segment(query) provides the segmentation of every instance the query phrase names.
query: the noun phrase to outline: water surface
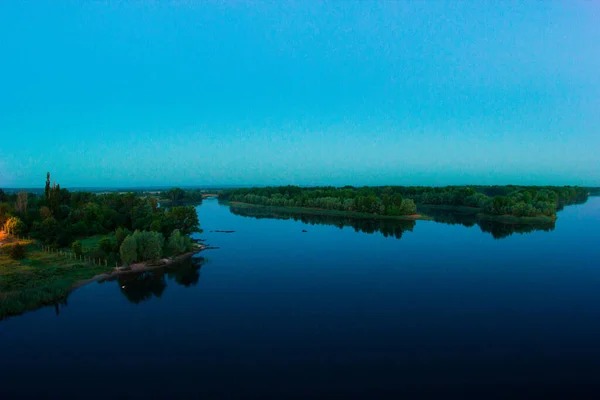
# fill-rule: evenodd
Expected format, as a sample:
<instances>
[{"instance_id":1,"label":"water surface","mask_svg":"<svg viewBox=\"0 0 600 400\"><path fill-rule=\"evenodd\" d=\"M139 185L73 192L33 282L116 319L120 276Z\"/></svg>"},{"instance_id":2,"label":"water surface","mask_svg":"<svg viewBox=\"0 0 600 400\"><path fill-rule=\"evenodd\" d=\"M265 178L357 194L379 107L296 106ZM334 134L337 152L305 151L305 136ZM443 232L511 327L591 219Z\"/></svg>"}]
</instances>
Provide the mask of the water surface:
<instances>
[{"instance_id":1,"label":"water surface","mask_svg":"<svg viewBox=\"0 0 600 400\"><path fill-rule=\"evenodd\" d=\"M45 308L0 322L0 398L44 398L61 393L64 397L108 398L119 396L278 398L295 396L338 395L369 398L445 393L499 395L566 392L582 394L597 387L600 365L600 198L591 198L586 204L571 206L561 211L555 226L545 229L515 229L437 218L448 223L425 221L397 224L336 220L280 215L276 218L235 214L215 200L208 200L197 209L207 243L221 248L202 253L202 258L170 270L86 286L74 292L63 305Z\"/></svg>"}]
</instances>

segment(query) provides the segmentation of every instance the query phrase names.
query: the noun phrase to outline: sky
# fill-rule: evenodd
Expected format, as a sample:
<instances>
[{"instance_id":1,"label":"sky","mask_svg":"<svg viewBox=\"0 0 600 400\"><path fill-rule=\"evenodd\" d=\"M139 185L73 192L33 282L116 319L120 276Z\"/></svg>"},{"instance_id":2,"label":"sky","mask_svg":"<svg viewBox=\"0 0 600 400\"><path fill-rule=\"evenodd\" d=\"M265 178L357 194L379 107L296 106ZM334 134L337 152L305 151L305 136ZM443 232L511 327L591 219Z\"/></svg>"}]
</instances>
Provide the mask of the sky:
<instances>
[{"instance_id":1,"label":"sky","mask_svg":"<svg viewBox=\"0 0 600 400\"><path fill-rule=\"evenodd\" d=\"M600 2L591 1L381 1L161 2L97 1L63 2L41 1L0 1L0 187L43 187L47 171L64 187L231 185L413 185L510 184L600 185Z\"/></svg>"}]
</instances>

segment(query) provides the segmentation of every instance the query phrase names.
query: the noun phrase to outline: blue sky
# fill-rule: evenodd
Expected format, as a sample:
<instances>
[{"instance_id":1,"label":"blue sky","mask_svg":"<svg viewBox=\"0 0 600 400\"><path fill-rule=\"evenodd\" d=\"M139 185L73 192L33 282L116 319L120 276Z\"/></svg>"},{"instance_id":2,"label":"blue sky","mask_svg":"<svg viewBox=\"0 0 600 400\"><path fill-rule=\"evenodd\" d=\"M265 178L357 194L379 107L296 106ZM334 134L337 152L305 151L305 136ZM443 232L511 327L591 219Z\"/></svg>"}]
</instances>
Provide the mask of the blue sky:
<instances>
[{"instance_id":1,"label":"blue sky","mask_svg":"<svg viewBox=\"0 0 600 400\"><path fill-rule=\"evenodd\" d=\"M274 2L101 2L0 1L0 187L42 186L49 170L62 186L299 184L366 185L399 184L557 184L600 185L600 4L591 1L523 2L388 1Z\"/></svg>"}]
</instances>

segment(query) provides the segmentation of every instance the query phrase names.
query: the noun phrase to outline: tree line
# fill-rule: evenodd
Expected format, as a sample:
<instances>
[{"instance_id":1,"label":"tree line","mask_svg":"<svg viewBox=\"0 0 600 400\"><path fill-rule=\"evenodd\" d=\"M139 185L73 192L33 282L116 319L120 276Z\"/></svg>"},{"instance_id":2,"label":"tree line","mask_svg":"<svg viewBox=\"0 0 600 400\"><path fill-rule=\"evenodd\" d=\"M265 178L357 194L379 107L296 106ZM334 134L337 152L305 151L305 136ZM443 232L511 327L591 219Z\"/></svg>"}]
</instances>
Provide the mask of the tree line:
<instances>
[{"instance_id":1,"label":"tree line","mask_svg":"<svg viewBox=\"0 0 600 400\"><path fill-rule=\"evenodd\" d=\"M191 248L190 234L200 231L197 213L193 206L181 206L161 207L157 197L149 195L111 193L71 192L52 181L48 172L44 191L40 194L23 192L8 194L0 189L0 227L10 234L31 236L45 245L57 248L71 247L76 254L81 251L81 243L76 240L96 235L107 235L98 243L98 252L112 260L127 262L140 261L159 258L162 254L177 254ZM127 240L127 245L124 252L121 247ZM132 250L135 246L135 256Z\"/></svg>"},{"instance_id":2,"label":"tree line","mask_svg":"<svg viewBox=\"0 0 600 400\"><path fill-rule=\"evenodd\" d=\"M494 215L508 215L520 217L552 216L565 205L587 201L588 192L585 188L569 186L560 187L548 186L456 186L436 187L414 186L357 187L348 186L340 187L305 187L291 186L233 189L221 191L220 199L224 201L238 202L271 206L317 208L331 210L367 213L378 215L396 216L416 214L416 204L431 205L460 206L476 208L482 212Z\"/></svg>"}]
</instances>

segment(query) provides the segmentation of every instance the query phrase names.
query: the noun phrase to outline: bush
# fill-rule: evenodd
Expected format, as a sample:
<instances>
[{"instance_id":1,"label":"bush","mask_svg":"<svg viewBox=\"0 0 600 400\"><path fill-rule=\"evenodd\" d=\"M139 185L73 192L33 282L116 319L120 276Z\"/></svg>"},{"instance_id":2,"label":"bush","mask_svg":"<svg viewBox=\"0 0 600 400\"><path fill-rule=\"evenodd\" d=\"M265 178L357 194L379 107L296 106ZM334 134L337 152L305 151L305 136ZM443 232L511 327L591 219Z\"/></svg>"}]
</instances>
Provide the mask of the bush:
<instances>
[{"instance_id":1,"label":"bush","mask_svg":"<svg viewBox=\"0 0 600 400\"><path fill-rule=\"evenodd\" d=\"M77 241L76 241L74 242L73 242L71 247L72 251L76 256L80 256L82 254L82 250L83 251L81 242Z\"/></svg>"},{"instance_id":2,"label":"bush","mask_svg":"<svg viewBox=\"0 0 600 400\"><path fill-rule=\"evenodd\" d=\"M10 257L15 260L21 260L21 259L25 258L26 252L26 251L25 247L18 243L14 245L13 245L10 251Z\"/></svg>"},{"instance_id":3,"label":"bush","mask_svg":"<svg viewBox=\"0 0 600 400\"><path fill-rule=\"evenodd\" d=\"M5 222L4 227L4 229L7 233L15 235L17 235L21 234L25 232L26 227L22 220L20 218L16 217L11 217Z\"/></svg>"},{"instance_id":4,"label":"bush","mask_svg":"<svg viewBox=\"0 0 600 400\"><path fill-rule=\"evenodd\" d=\"M105 256L109 254L113 251L113 243L111 239L109 238L102 238L99 242L98 247L99 249Z\"/></svg>"},{"instance_id":5,"label":"bush","mask_svg":"<svg viewBox=\"0 0 600 400\"><path fill-rule=\"evenodd\" d=\"M115 247L116 251L120 250L121 245L127 236L131 234L131 232L125 228L119 227L115 232Z\"/></svg>"}]
</instances>

